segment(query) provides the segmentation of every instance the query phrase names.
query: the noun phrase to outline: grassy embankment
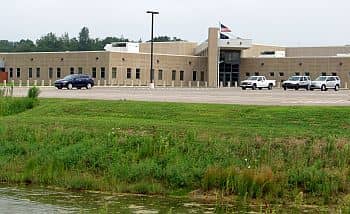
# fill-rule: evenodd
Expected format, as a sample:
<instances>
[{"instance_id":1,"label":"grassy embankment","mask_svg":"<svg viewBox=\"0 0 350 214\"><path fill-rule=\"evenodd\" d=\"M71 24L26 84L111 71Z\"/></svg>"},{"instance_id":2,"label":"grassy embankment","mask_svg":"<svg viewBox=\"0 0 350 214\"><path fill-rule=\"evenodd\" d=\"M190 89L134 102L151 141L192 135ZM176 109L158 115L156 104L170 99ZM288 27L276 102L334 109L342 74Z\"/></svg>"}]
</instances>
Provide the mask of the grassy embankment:
<instances>
[{"instance_id":1,"label":"grassy embankment","mask_svg":"<svg viewBox=\"0 0 350 214\"><path fill-rule=\"evenodd\" d=\"M178 194L183 195L194 190L209 192L217 191L224 195L234 195L246 198L261 199L276 203L283 201L320 204L341 203L341 199L350 198L350 107L264 107L221 105L161 103L118 101L89 101L44 99L33 109L17 114L21 105L17 103L10 108L0 108L0 180L9 183L21 183L63 187L65 188L155 194Z\"/></svg>"}]
</instances>

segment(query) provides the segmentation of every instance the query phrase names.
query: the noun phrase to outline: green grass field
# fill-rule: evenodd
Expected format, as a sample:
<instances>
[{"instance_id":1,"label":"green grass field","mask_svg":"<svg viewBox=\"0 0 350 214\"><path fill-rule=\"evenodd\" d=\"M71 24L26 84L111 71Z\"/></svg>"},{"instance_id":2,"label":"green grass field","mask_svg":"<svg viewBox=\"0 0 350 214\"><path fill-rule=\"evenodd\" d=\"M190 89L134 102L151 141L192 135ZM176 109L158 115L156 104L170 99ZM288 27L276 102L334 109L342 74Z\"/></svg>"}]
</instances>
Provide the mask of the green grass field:
<instances>
[{"instance_id":1,"label":"green grass field","mask_svg":"<svg viewBox=\"0 0 350 214\"><path fill-rule=\"evenodd\" d=\"M61 187L78 190L82 189L152 194L166 194L185 195L194 190L205 193L218 192L222 195L263 200L273 203L281 202L321 204L343 204L346 198L350 199L350 107L267 107L228 105L162 103L119 101L101 101L46 99L41 99L40 104L29 110L8 111L0 110L0 180L9 183L21 183Z\"/></svg>"}]
</instances>

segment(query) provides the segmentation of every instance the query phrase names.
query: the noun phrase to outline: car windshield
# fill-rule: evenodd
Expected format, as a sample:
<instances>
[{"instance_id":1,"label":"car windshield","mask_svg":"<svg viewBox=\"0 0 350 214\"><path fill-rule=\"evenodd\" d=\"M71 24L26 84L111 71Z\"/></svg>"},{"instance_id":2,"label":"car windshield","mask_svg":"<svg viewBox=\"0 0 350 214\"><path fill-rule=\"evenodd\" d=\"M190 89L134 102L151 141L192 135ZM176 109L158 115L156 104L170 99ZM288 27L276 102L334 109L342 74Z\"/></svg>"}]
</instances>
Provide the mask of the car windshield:
<instances>
[{"instance_id":1,"label":"car windshield","mask_svg":"<svg viewBox=\"0 0 350 214\"><path fill-rule=\"evenodd\" d=\"M296 76L293 76L288 79L290 81L299 81L300 77Z\"/></svg>"},{"instance_id":2,"label":"car windshield","mask_svg":"<svg viewBox=\"0 0 350 214\"><path fill-rule=\"evenodd\" d=\"M64 80L70 80L74 78L76 76L74 75L69 75L65 77L64 76Z\"/></svg>"},{"instance_id":3,"label":"car windshield","mask_svg":"<svg viewBox=\"0 0 350 214\"><path fill-rule=\"evenodd\" d=\"M259 77L251 76L253 77L249 77L248 80L257 80L258 78Z\"/></svg>"},{"instance_id":4,"label":"car windshield","mask_svg":"<svg viewBox=\"0 0 350 214\"><path fill-rule=\"evenodd\" d=\"M325 81L327 78L328 77L322 76L318 77L315 81Z\"/></svg>"}]
</instances>

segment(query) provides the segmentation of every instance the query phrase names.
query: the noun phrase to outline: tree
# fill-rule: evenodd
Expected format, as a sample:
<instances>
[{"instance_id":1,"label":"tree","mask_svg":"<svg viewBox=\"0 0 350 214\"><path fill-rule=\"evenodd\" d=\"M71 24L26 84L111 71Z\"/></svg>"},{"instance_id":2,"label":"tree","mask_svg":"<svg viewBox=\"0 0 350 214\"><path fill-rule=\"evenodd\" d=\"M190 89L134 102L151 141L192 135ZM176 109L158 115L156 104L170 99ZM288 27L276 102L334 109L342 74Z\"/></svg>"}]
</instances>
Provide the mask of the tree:
<instances>
[{"instance_id":1,"label":"tree","mask_svg":"<svg viewBox=\"0 0 350 214\"><path fill-rule=\"evenodd\" d=\"M0 40L0 52L13 52L15 49L15 42L11 42L7 40Z\"/></svg>"},{"instance_id":2,"label":"tree","mask_svg":"<svg viewBox=\"0 0 350 214\"><path fill-rule=\"evenodd\" d=\"M21 40L19 41L21 42L15 43L15 47L14 51L17 52L32 52L36 51L36 47L33 41L29 40L30 39L24 40L23 39Z\"/></svg>"},{"instance_id":3,"label":"tree","mask_svg":"<svg viewBox=\"0 0 350 214\"><path fill-rule=\"evenodd\" d=\"M183 41L182 39L175 37L172 38L168 36L159 36L157 37L156 37L152 40L155 42L170 42L179 41Z\"/></svg>"},{"instance_id":4,"label":"tree","mask_svg":"<svg viewBox=\"0 0 350 214\"><path fill-rule=\"evenodd\" d=\"M66 33L64 34L60 37L58 38L59 42L61 45L62 50L60 51L67 51L71 50L71 47L69 35L70 34Z\"/></svg>"},{"instance_id":5,"label":"tree","mask_svg":"<svg viewBox=\"0 0 350 214\"><path fill-rule=\"evenodd\" d=\"M89 29L87 27L83 27L80 32L79 35L79 50L81 51L85 51L90 50L90 46L91 42L89 34Z\"/></svg>"},{"instance_id":6,"label":"tree","mask_svg":"<svg viewBox=\"0 0 350 214\"><path fill-rule=\"evenodd\" d=\"M50 32L45 36L42 37L36 41L37 51L45 51L49 52L62 51L63 49L63 45L62 43L57 37L54 33Z\"/></svg>"},{"instance_id":7,"label":"tree","mask_svg":"<svg viewBox=\"0 0 350 214\"><path fill-rule=\"evenodd\" d=\"M38 39L34 42L28 39L23 39L18 42L16 42L5 40L0 40L0 52L39 52L43 51L47 52L66 51L93 51L104 50L105 45L108 44L120 42L128 42L131 40L124 38L122 34L120 37L107 37L103 39L95 38L90 38L89 31L88 27L83 27L79 33L79 37L77 39L76 37L70 38L68 33L65 33L59 37L58 37L52 32L45 35ZM182 41L184 40L174 37L164 36L154 37L154 42L163 42ZM141 38L138 42L142 42Z\"/></svg>"}]
</instances>

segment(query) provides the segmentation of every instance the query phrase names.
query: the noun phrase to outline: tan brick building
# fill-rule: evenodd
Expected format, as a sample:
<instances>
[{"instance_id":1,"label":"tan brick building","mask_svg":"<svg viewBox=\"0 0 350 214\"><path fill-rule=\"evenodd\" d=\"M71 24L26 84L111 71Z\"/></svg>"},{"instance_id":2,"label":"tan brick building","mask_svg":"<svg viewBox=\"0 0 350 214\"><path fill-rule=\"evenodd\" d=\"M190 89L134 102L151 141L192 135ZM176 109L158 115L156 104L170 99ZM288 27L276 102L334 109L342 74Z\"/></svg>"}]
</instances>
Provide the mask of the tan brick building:
<instances>
[{"instance_id":1,"label":"tan brick building","mask_svg":"<svg viewBox=\"0 0 350 214\"><path fill-rule=\"evenodd\" d=\"M0 76L10 82L24 85L28 84L47 85L52 84L56 80L70 74L82 73L91 75L95 80L95 84L106 85L112 85L145 86L149 84L151 77L153 77L156 86L195 87L200 86L216 87L223 86L232 86L251 75L264 75L269 79L276 79L278 83L293 75L310 75L312 79L320 75L339 75L343 83L350 83L350 46L328 47L288 47L253 44L251 40L238 38L230 39L219 39L219 28L209 28L207 40L200 44L192 42L174 42L154 43L154 71L152 75L150 71L150 43L132 44L118 44L116 48L112 45L106 51L88 52L23 53L0 53ZM132 45L129 49L128 45Z\"/></svg>"}]
</instances>

